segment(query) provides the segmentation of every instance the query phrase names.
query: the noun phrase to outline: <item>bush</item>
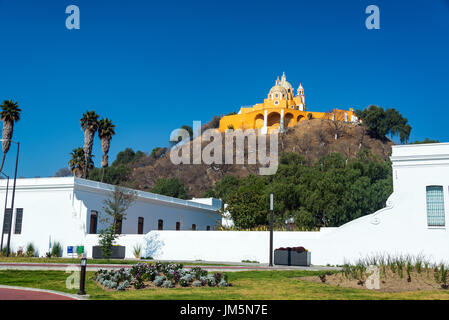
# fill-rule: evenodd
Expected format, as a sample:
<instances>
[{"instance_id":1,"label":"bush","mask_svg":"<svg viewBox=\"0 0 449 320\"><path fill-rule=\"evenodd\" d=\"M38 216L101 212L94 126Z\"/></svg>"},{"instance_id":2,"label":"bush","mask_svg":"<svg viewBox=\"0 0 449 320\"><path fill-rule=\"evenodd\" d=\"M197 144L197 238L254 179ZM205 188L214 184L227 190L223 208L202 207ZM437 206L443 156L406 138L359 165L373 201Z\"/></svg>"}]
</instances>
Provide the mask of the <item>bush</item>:
<instances>
[{"instance_id":1,"label":"bush","mask_svg":"<svg viewBox=\"0 0 449 320\"><path fill-rule=\"evenodd\" d=\"M198 280L194 280L196 281L193 281L192 285L195 287L201 287L202 286L202 282Z\"/></svg>"},{"instance_id":2,"label":"bush","mask_svg":"<svg viewBox=\"0 0 449 320\"><path fill-rule=\"evenodd\" d=\"M26 256L29 257L34 257L35 255L35 248L33 244L34 243L28 243L26 249Z\"/></svg>"},{"instance_id":3,"label":"bush","mask_svg":"<svg viewBox=\"0 0 449 320\"><path fill-rule=\"evenodd\" d=\"M182 264L166 263L157 262L153 264L139 263L134 265L129 269L122 268L118 270L110 270L101 269L96 272L95 280L100 284L107 288L123 291L132 286L137 289L145 288L145 282L151 281L156 287L172 288L178 283L183 287L191 286L198 287L208 285L212 287L218 286L222 287L231 285L227 283L227 275L220 273L208 274L206 270L196 267L191 270L182 269Z\"/></svg>"},{"instance_id":4,"label":"bush","mask_svg":"<svg viewBox=\"0 0 449 320\"><path fill-rule=\"evenodd\" d=\"M23 251L23 247L19 247L16 254L18 258L19 257L23 257L24 256Z\"/></svg>"},{"instance_id":5,"label":"bush","mask_svg":"<svg viewBox=\"0 0 449 320\"><path fill-rule=\"evenodd\" d=\"M217 283L216 279L214 275L209 275L205 278L207 279L207 284L211 287L215 286Z\"/></svg>"},{"instance_id":6,"label":"bush","mask_svg":"<svg viewBox=\"0 0 449 320\"><path fill-rule=\"evenodd\" d=\"M185 287L189 285L193 280L193 276L192 275L187 273L188 274L186 274L180 278L179 282L181 286Z\"/></svg>"},{"instance_id":7,"label":"bush","mask_svg":"<svg viewBox=\"0 0 449 320\"><path fill-rule=\"evenodd\" d=\"M196 279L200 279L200 277L204 277L207 276L207 271L199 267L193 267L190 272L194 277Z\"/></svg>"},{"instance_id":8,"label":"bush","mask_svg":"<svg viewBox=\"0 0 449 320\"><path fill-rule=\"evenodd\" d=\"M142 249L140 244L136 244L133 248L133 253L136 259L137 257L137 259L140 258L141 254L141 249Z\"/></svg>"},{"instance_id":9,"label":"bush","mask_svg":"<svg viewBox=\"0 0 449 320\"><path fill-rule=\"evenodd\" d=\"M63 252L63 248L61 244L58 242L54 242L52 247L51 254L52 257L61 257Z\"/></svg>"},{"instance_id":10,"label":"bush","mask_svg":"<svg viewBox=\"0 0 449 320\"><path fill-rule=\"evenodd\" d=\"M156 276L154 280L153 281L154 284L159 287L159 286L163 285L162 284L165 280L166 279L162 276Z\"/></svg>"},{"instance_id":11,"label":"bush","mask_svg":"<svg viewBox=\"0 0 449 320\"><path fill-rule=\"evenodd\" d=\"M219 287L226 287L228 285L226 281L223 279L221 279L221 280L218 284Z\"/></svg>"}]
</instances>

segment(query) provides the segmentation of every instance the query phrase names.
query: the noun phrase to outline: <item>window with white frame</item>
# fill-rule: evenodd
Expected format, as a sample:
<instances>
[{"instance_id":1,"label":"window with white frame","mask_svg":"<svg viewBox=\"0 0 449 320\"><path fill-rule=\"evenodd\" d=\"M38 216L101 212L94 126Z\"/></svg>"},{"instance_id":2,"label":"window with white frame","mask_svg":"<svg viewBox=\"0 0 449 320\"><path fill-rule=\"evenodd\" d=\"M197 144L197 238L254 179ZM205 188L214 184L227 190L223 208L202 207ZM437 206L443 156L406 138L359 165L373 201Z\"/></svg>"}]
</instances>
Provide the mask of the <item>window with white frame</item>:
<instances>
[{"instance_id":1,"label":"window with white frame","mask_svg":"<svg viewBox=\"0 0 449 320\"><path fill-rule=\"evenodd\" d=\"M426 189L427 218L428 226L445 226L445 218L444 201L443 186L427 186Z\"/></svg>"}]
</instances>

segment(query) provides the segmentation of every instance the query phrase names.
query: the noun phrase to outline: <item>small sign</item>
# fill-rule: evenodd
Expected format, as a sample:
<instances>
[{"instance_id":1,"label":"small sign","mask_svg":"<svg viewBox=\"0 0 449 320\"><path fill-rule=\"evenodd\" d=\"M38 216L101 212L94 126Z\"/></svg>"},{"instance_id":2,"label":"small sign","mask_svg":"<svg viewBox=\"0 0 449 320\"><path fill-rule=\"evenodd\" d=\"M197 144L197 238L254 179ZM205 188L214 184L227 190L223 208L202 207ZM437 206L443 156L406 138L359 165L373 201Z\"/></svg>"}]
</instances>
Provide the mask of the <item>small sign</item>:
<instances>
[{"instance_id":1,"label":"small sign","mask_svg":"<svg viewBox=\"0 0 449 320\"><path fill-rule=\"evenodd\" d=\"M68 246L67 249L67 254L73 254L73 246Z\"/></svg>"},{"instance_id":2,"label":"small sign","mask_svg":"<svg viewBox=\"0 0 449 320\"><path fill-rule=\"evenodd\" d=\"M84 246L78 246L77 249L77 253L79 254L83 254L84 252Z\"/></svg>"}]
</instances>

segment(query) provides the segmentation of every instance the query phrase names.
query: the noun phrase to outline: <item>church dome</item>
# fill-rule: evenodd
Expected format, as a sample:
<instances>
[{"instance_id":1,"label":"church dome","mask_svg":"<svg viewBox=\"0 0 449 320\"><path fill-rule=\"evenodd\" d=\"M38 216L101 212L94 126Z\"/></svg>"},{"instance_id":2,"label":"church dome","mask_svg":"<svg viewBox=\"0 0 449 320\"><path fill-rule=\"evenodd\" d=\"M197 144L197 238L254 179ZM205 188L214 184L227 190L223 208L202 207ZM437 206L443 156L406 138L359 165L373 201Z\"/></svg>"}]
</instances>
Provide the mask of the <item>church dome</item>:
<instances>
[{"instance_id":1,"label":"church dome","mask_svg":"<svg viewBox=\"0 0 449 320\"><path fill-rule=\"evenodd\" d=\"M280 85L276 85L272 87L269 93L270 94L276 93L287 94L287 91L285 87Z\"/></svg>"}]
</instances>

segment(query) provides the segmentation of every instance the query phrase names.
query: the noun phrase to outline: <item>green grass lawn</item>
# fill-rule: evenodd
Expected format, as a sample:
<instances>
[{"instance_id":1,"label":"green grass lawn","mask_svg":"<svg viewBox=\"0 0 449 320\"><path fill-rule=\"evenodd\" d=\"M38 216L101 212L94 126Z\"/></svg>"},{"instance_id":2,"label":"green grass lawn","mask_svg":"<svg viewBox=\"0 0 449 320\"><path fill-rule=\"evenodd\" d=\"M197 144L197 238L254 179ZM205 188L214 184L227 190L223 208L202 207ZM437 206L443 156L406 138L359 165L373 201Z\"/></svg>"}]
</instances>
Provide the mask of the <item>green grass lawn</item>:
<instances>
[{"instance_id":1,"label":"green grass lawn","mask_svg":"<svg viewBox=\"0 0 449 320\"><path fill-rule=\"evenodd\" d=\"M106 291L99 287L94 281L90 280L86 283L86 291L92 299L190 299L194 300L209 299L262 299L266 300L273 299L395 299L449 299L449 291L445 290L422 291L395 293L376 292L362 289L350 289L318 283L309 282L301 279L302 276L317 275L321 272L301 271L243 271L241 272L228 272L229 280L234 286L222 288L211 288L207 287L195 288L150 289L132 290L124 292L112 291ZM9 270L0 272L0 284L7 285L30 287L54 290L76 294L77 290L66 289L65 282L69 274L61 271L25 271ZM92 278L94 274L90 271L86 277Z\"/></svg>"},{"instance_id":2,"label":"green grass lawn","mask_svg":"<svg viewBox=\"0 0 449 320\"><path fill-rule=\"evenodd\" d=\"M80 264L80 259L74 258L56 258L34 257L0 257L0 263L4 262L5 263L50 263L73 264ZM88 259L88 264L119 264L130 265L142 262L155 262L155 260L149 260L145 259L135 260L111 259L109 260L103 259ZM206 263L199 261L187 262L189 263L181 262L185 265L195 265L212 266L225 265L223 264L216 264Z\"/></svg>"}]
</instances>

